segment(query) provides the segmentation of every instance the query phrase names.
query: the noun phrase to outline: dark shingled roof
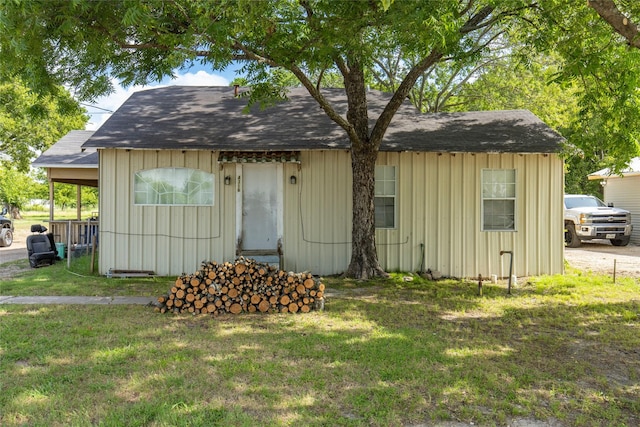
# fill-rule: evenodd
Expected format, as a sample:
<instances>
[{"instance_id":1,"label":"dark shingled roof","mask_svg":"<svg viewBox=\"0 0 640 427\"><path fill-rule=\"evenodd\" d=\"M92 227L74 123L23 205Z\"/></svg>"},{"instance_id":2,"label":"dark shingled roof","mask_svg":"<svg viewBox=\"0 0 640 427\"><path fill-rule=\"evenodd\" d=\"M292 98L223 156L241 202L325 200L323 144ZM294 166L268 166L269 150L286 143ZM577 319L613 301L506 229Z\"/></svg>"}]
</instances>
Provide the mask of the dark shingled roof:
<instances>
[{"instance_id":1,"label":"dark shingled roof","mask_svg":"<svg viewBox=\"0 0 640 427\"><path fill-rule=\"evenodd\" d=\"M35 167L41 167L45 168L49 167L58 168L98 168L98 154L95 148L89 148L83 149L82 146L94 133L94 131L74 130L68 133L59 140L52 146L31 163Z\"/></svg>"},{"instance_id":2,"label":"dark shingled roof","mask_svg":"<svg viewBox=\"0 0 640 427\"><path fill-rule=\"evenodd\" d=\"M289 100L264 110L254 109L248 114L242 113L247 101L244 97L234 97L233 87L197 87L169 86L134 93L86 143L84 147L106 148L208 150L242 151L348 149L349 141L344 130L330 120L304 88L295 88L290 91ZM555 153L559 151L564 139L527 110L421 114L407 101L396 114L384 138L380 151L479 152ZM388 100L390 95L371 90L367 95L371 121L375 120ZM323 89L322 93L340 114L346 114L346 96L343 89Z\"/></svg>"}]
</instances>

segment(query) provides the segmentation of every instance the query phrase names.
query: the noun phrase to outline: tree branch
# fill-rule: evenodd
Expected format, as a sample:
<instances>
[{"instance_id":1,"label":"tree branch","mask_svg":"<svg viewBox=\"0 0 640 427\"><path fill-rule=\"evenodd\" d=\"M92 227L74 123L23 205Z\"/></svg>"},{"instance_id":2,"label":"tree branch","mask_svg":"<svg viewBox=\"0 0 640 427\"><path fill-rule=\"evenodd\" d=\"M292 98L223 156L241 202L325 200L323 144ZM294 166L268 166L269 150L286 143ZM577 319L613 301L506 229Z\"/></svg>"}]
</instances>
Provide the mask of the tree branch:
<instances>
[{"instance_id":1,"label":"tree branch","mask_svg":"<svg viewBox=\"0 0 640 427\"><path fill-rule=\"evenodd\" d=\"M593 8L603 20L607 22L617 33L625 38L630 46L640 49L640 35L637 25L630 21L628 17L623 14L612 0L591 0L587 2L589 7Z\"/></svg>"},{"instance_id":2,"label":"tree branch","mask_svg":"<svg viewBox=\"0 0 640 427\"><path fill-rule=\"evenodd\" d=\"M339 114L335 110L328 101L322 94L319 87L316 87L313 83L299 67L293 65L286 68L293 73L325 112L331 120L332 120L344 129L352 140L357 137L354 127Z\"/></svg>"}]
</instances>

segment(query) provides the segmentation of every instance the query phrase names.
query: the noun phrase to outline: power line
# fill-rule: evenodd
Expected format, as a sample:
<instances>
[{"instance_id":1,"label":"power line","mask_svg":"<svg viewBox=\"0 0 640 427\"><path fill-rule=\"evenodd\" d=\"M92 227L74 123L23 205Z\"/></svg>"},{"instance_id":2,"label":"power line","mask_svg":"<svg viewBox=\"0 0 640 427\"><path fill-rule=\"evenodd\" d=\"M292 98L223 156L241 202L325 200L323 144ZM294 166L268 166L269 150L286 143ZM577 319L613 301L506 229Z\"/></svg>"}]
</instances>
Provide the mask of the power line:
<instances>
[{"instance_id":1,"label":"power line","mask_svg":"<svg viewBox=\"0 0 640 427\"><path fill-rule=\"evenodd\" d=\"M114 113L114 111L100 107L93 105L80 102L79 104L83 106L100 110L104 111L106 113ZM101 113L90 113L93 114L103 114Z\"/></svg>"}]
</instances>

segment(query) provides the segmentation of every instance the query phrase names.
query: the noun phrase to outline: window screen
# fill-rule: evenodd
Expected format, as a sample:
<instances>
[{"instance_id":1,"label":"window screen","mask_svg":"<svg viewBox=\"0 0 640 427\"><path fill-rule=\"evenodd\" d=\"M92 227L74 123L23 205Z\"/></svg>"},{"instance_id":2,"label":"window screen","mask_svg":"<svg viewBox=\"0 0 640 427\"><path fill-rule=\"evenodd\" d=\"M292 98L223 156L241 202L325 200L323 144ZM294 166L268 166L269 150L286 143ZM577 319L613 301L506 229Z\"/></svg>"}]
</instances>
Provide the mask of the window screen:
<instances>
[{"instance_id":1,"label":"window screen","mask_svg":"<svg viewBox=\"0 0 640 427\"><path fill-rule=\"evenodd\" d=\"M486 169L482 171L482 229L485 231L515 231L516 205L516 173L515 169Z\"/></svg>"},{"instance_id":2,"label":"window screen","mask_svg":"<svg viewBox=\"0 0 640 427\"><path fill-rule=\"evenodd\" d=\"M395 166L376 166L375 171L375 197L374 201L375 211L375 228L395 228L396 188L396 171Z\"/></svg>"}]
</instances>

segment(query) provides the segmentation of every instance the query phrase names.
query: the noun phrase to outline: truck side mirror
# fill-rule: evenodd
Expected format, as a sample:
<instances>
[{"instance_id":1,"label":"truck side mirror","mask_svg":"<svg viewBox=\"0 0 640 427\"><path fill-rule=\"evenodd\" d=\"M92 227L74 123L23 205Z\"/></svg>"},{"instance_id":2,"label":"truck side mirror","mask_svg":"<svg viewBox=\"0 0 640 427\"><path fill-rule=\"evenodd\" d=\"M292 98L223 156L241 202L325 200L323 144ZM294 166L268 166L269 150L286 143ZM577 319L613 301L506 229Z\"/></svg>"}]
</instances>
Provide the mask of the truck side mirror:
<instances>
[{"instance_id":1,"label":"truck side mirror","mask_svg":"<svg viewBox=\"0 0 640 427\"><path fill-rule=\"evenodd\" d=\"M611 208L615 207L613 206L615 205L611 202L610 202L606 204L608 205L607 206Z\"/></svg>"}]
</instances>

